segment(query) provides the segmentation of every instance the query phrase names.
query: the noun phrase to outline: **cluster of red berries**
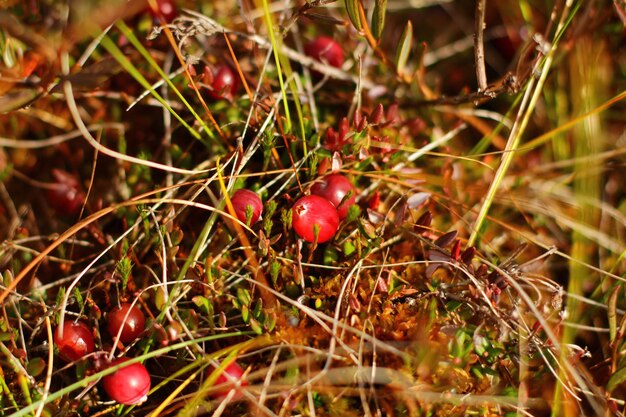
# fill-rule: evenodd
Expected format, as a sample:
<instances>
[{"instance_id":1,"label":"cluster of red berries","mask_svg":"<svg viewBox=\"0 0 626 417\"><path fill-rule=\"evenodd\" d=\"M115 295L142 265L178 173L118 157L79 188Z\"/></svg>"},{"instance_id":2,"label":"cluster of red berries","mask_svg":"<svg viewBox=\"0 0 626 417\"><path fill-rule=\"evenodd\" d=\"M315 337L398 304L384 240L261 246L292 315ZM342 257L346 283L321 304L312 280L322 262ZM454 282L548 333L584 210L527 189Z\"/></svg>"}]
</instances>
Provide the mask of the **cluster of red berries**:
<instances>
[{"instance_id":1,"label":"cluster of red berries","mask_svg":"<svg viewBox=\"0 0 626 417\"><path fill-rule=\"evenodd\" d=\"M103 377L103 387L110 398L118 403L128 405L140 404L146 400L151 384L150 374L143 364L136 362L119 368L115 372ZM77 361L94 352L95 344L92 330L83 321L65 321L62 327L57 327L54 334L54 342L62 359L66 361ZM109 312L107 318L107 330L111 337L124 343L130 343L143 333L145 326L145 316L139 308L128 303L121 303L121 305ZM232 361L217 378L215 385L218 385L242 378L244 371L238 363ZM107 367L120 366L131 359L124 357L115 359L108 363ZM227 394L228 390L216 392L216 396L222 396ZM241 381L239 385L246 385L246 381Z\"/></svg>"},{"instance_id":2,"label":"cluster of red berries","mask_svg":"<svg viewBox=\"0 0 626 417\"><path fill-rule=\"evenodd\" d=\"M128 405L141 403L145 400L151 385L150 376L144 365L140 363L132 363L103 378L103 386L109 397L119 403ZM69 361L78 361L95 350L94 336L90 328L83 322L65 321L62 327L57 327L54 336L54 341L62 359ZM129 343L133 341L144 331L145 323L145 316L140 309L127 303L123 303L108 313L107 322L107 329L112 338L117 339L119 334L119 340L124 343ZM129 358L119 358L110 362L109 366L119 365L129 360Z\"/></svg>"},{"instance_id":3,"label":"cluster of red berries","mask_svg":"<svg viewBox=\"0 0 626 417\"><path fill-rule=\"evenodd\" d=\"M228 65L220 64L213 67L206 66L202 69L202 73L197 80L208 90L208 95L215 100L222 100L220 99L232 100L239 88L239 79L232 68ZM327 36L320 36L306 44L304 48L306 55L336 68L340 68L344 61L344 53L339 43ZM176 4L175 0L157 0L154 2L155 8L149 7L144 10L151 14L157 24L162 21L166 23L170 23L178 16ZM190 71L193 76L197 75L193 66L191 66Z\"/></svg>"},{"instance_id":4,"label":"cluster of red berries","mask_svg":"<svg viewBox=\"0 0 626 417\"><path fill-rule=\"evenodd\" d=\"M232 67L226 64L220 64L213 66L203 66L201 74L197 74L196 70L194 66L189 67L190 72L207 92L208 96L214 100L227 100L232 101L239 90L240 86L240 79ZM339 44L330 37L321 36L306 44L304 48L306 55L337 68L341 67L344 61L344 54Z\"/></svg>"},{"instance_id":5,"label":"cluster of red berries","mask_svg":"<svg viewBox=\"0 0 626 417\"><path fill-rule=\"evenodd\" d=\"M311 189L311 195L305 196L296 201L292 208L292 225L297 235L308 242L323 243L332 239L338 230L340 221L346 217L349 209L356 202L356 192L353 186L347 178L339 174L331 174L324 177L313 185Z\"/></svg>"},{"instance_id":6,"label":"cluster of red berries","mask_svg":"<svg viewBox=\"0 0 626 417\"><path fill-rule=\"evenodd\" d=\"M347 217L349 208L356 202L356 192L354 187L347 178L339 174L331 174L322 178L311 187L311 195L304 196L297 200L292 207L292 226L298 236L308 242L324 243L333 238L337 231L341 220ZM242 222L251 226L257 222L262 214L263 206L260 197L250 190L242 189L234 193L231 199L232 204L238 219Z\"/></svg>"}]
</instances>

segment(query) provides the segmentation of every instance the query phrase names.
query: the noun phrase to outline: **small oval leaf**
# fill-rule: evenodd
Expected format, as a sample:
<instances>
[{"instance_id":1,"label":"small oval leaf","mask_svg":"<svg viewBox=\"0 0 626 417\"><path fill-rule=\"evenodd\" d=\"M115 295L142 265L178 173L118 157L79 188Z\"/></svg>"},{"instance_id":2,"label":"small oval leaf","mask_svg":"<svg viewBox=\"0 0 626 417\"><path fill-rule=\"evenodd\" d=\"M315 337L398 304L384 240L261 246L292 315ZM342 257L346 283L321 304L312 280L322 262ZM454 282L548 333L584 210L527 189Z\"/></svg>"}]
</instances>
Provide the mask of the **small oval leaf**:
<instances>
[{"instance_id":1,"label":"small oval leaf","mask_svg":"<svg viewBox=\"0 0 626 417\"><path fill-rule=\"evenodd\" d=\"M451 244L456 238L458 232L455 230L452 231L447 233L439 237L434 243L437 247L444 248Z\"/></svg>"},{"instance_id":2,"label":"small oval leaf","mask_svg":"<svg viewBox=\"0 0 626 417\"><path fill-rule=\"evenodd\" d=\"M431 194L426 192L418 192L418 193L411 195L407 200L407 206L411 209L416 209L423 205L430 198Z\"/></svg>"},{"instance_id":3,"label":"small oval leaf","mask_svg":"<svg viewBox=\"0 0 626 417\"><path fill-rule=\"evenodd\" d=\"M375 4L372 16L372 24L371 22L372 33L376 40L380 40L384 26L386 12L386 8L387 0L375 0Z\"/></svg>"},{"instance_id":4,"label":"small oval leaf","mask_svg":"<svg viewBox=\"0 0 626 417\"><path fill-rule=\"evenodd\" d=\"M463 252L461 255L461 260L464 264L469 265L472 261L476 253L476 249L473 247L467 247Z\"/></svg>"},{"instance_id":5,"label":"small oval leaf","mask_svg":"<svg viewBox=\"0 0 626 417\"><path fill-rule=\"evenodd\" d=\"M27 363L27 371L30 376L35 377L42 375L45 370L46 366L46 363L44 359L37 357L35 357Z\"/></svg>"},{"instance_id":6,"label":"small oval leaf","mask_svg":"<svg viewBox=\"0 0 626 417\"><path fill-rule=\"evenodd\" d=\"M412 25L410 21L408 21L400 39L398 48L396 52L396 60L395 60L397 72L400 76L404 75L409 55L412 47L413 35L413 30Z\"/></svg>"},{"instance_id":7,"label":"small oval leaf","mask_svg":"<svg viewBox=\"0 0 626 417\"><path fill-rule=\"evenodd\" d=\"M345 0L345 4L347 13L350 20L355 28L359 31L362 31L363 25L360 19L359 8L359 4L360 0Z\"/></svg>"}]
</instances>

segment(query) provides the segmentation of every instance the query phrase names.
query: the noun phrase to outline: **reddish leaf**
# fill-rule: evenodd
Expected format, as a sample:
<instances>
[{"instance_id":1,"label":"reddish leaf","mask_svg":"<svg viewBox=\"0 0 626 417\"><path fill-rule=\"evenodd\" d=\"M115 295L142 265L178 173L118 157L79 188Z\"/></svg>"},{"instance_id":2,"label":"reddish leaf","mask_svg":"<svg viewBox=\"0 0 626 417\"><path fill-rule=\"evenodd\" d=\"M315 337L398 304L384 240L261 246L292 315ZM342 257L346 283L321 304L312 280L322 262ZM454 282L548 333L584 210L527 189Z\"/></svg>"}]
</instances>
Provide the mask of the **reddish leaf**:
<instances>
[{"instance_id":1,"label":"reddish leaf","mask_svg":"<svg viewBox=\"0 0 626 417\"><path fill-rule=\"evenodd\" d=\"M451 244L457 236L458 231L454 230L443 235L437 239L434 243L437 247L444 248Z\"/></svg>"}]
</instances>

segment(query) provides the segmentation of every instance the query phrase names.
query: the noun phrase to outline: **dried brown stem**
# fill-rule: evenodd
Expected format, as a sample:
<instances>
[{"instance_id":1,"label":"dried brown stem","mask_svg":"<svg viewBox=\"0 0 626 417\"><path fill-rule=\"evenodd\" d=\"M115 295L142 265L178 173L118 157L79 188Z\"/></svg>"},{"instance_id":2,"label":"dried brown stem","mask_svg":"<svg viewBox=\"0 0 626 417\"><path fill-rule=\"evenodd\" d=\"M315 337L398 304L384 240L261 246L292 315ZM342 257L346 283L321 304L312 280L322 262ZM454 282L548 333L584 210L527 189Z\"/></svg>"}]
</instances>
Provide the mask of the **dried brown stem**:
<instances>
[{"instance_id":1,"label":"dried brown stem","mask_svg":"<svg viewBox=\"0 0 626 417\"><path fill-rule=\"evenodd\" d=\"M475 33L474 41L475 47L475 61L478 85L478 91L483 92L487 87L487 79L485 66L484 47L484 34L485 18L486 0L476 0Z\"/></svg>"}]
</instances>

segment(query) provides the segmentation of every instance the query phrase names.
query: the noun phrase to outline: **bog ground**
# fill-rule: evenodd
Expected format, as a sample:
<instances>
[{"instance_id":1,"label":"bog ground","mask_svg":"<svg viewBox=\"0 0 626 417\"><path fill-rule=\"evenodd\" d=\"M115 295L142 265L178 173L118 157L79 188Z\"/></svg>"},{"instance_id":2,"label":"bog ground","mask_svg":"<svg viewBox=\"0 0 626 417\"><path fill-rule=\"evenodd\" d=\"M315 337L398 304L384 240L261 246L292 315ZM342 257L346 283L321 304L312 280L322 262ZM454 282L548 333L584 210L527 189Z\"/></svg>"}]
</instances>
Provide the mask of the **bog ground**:
<instances>
[{"instance_id":1,"label":"bog ground","mask_svg":"<svg viewBox=\"0 0 626 417\"><path fill-rule=\"evenodd\" d=\"M536 416L623 415L626 411L626 259L626 2L616 1L403 0L271 1L267 0L25 1L0 1L0 416Z\"/></svg>"}]
</instances>

